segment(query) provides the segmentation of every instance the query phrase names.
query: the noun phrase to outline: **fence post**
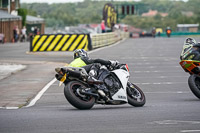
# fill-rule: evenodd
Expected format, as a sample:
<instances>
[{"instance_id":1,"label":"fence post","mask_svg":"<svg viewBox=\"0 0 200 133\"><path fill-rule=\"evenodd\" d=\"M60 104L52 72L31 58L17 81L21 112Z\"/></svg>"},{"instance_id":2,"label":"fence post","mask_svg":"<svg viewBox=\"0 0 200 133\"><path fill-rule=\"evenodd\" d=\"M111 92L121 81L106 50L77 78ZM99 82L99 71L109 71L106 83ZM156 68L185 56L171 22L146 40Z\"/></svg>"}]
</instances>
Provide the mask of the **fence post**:
<instances>
[{"instance_id":1,"label":"fence post","mask_svg":"<svg viewBox=\"0 0 200 133\"><path fill-rule=\"evenodd\" d=\"M33 35L31 35L30 38L30 52L33 51L32 43L33 39Z\"/></svg>"},{"instance_id":2,"label":"fence post","mask_svg":"<svg viewBox=\"0 0 200 133\"><path fill-rule=\"evenodd\" d=\"M87 34L88 38L88 50L92 50L93 48L92 47L92 43L91 39L90 34Z\"/></svg>"}]
</instances>

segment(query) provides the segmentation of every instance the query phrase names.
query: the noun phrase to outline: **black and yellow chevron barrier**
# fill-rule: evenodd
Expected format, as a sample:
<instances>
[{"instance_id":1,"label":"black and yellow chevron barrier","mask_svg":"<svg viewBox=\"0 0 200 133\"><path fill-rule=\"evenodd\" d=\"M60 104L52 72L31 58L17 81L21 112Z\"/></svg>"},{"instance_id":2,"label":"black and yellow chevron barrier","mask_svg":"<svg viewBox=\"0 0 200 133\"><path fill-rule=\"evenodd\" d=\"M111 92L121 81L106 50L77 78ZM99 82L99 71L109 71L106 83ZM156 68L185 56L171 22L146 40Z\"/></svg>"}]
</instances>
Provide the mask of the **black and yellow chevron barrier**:
<instances>
[{"instance_id":1,"label":"black and yellow chevron barrier","mask_svg":"<svg viewBox=\"0 0 200 133\"><path fill-rule=\"evenodd\" d=\"M91 46L90 35L88 34L61 34L51 35L47 35L43 34L45 35L38 35L34 36L34 37L31 41L30 51L36 52L37 51L74 51L75 49L79 49L90 50Z\"/></svg>"}]
</instances>

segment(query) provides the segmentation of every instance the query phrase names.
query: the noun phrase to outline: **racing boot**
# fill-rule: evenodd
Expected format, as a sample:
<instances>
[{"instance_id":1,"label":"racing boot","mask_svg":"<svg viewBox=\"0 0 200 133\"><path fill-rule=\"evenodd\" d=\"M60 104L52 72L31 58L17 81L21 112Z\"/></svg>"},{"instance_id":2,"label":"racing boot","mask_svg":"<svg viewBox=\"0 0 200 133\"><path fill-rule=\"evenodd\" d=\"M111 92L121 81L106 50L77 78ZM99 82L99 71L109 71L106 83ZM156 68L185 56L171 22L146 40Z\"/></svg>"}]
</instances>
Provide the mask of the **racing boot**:
<instances>
[{"instance_id":1,"label":"racing boot","mask_svg":"<svg viewBox=\"0 0 200 133\"><path fill-rule=\"evenodd\" d=\"M97 78L97 71L95 67L92 69L91 69L88 75L89 75L87 79L87 82L90 84L103 84L103 81L101 81L95 78L96 76Z\"/></svg>"},{"instance_id":2,"label":"racing boot","mask_svg":"<svg viewBox=\"0 0 200 133\"><path fill-rule=\"evenodd\" d=\"M87 81L89 84L103 84L103 81L99 80L98 80L92 76L88 76Z\"/></svg>"}]
</instances>

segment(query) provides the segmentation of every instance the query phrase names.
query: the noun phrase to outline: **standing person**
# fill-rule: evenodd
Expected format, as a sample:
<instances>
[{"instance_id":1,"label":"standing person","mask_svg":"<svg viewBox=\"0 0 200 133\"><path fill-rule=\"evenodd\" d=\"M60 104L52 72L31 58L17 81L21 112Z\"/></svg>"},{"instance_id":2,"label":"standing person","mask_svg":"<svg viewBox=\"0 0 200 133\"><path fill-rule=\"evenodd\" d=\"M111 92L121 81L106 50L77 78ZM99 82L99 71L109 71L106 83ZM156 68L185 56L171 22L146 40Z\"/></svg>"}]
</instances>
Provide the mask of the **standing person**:
<instances>
[{"instance_id":1,"label":"standing person","mask_svg":"<svg viewBox=\"0 0 200 133\"><path fill-rule=\"evenodd\" d=\"M159 30L158 32L158 36L160 37L160 33L161 34Z\"/></svg>"},{"instance_id":2,"label":"standing person","mask_svg":"<svg viewBox=\"0 0 200 133\"><path fill-rule=\"evenodd\" d=\"M105 33L105 21L103 20L102 19L101 26L102 33Z\"/></svg>"},{"instance_id":3,"label":"standing person","mask_svg":"<svg viewBox=\"0 0 200 133\"><path fill-rule=\"evenodd\" d=\"M38 28L36 26L34 29L34 35L37 35L38 33Z\"/></svg>"},{"instance_id":4,"label":"standing person","mask_svg":"<svg viewBox=\"0 0 200 133\"><path fill-rule=\"evenodd\" d=\"M14 41L15 42L17 42L19 38L19 30L18 26L15 26L14 30L13 28Z\"/></svg>"},{"instance_id":5,"label":"standing person","mask_svg":"<svg viewBox=\"0 0 200 133\"><path fill-rule=\"evenodd\" d=\"M17 25L16 29L17 33L17 41L19 41L20 35L20 31Z\"/></svg>"},{"instance_id":6,"label":"standing person","mask_svg":"<svg viewBox=\"0 0 200 133\"><path fill-rule=\"evenodd\" d=\"M21 41L23 41L21 42L26 41L26 27L24 25L22 31L21 29L22 36Z\"/></svg>"},{"instance_id":7,"label":"standing person","mask_svg":"<svg viewBox=\"0 0 200 133\"><path fill-rule=\"evenodd\" d=\"M156 29L157 28L153 27L152 31L152 35L155 39L156 33Z\"/></svg>"},{"instance_id":8,"label":"standing person","mask_svg":"<svg viewBox=\"0 0 200 133\"><path fill-rule=\"evenodd\" d=\"M37 35L40 35L40 30L41 29L37 28Z\"/></svg>"},{"instance_id":9,"label":"standing person","mask_svg":"<svg viewBox=\"0 0 200 133\"><path fill-rule=\"evenodd\" d=\"M16 42L17 35L16 27L16 25L13 30L13 35L14 41L12 42Z\"/></svg>"}]
</instances>

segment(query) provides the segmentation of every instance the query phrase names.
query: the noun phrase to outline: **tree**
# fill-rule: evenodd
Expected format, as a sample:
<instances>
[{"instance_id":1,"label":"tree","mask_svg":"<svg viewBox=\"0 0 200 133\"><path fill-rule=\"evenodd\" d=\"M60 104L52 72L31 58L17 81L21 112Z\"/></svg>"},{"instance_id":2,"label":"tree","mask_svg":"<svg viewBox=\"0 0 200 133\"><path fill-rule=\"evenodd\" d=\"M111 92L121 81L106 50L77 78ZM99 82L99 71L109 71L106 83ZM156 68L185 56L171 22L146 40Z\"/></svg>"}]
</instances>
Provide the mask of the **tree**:
<instances>
[{"instance_id":1,"label":"tree","mask_svg":"<svg viewBox=\"0 0 200 133\"><path fill-rule=\"evenodd\" d=\"M27 9L19 8L18 11L18 15L22 17L22 25L25 26L26 24L26 19L27 13Z\"/></svg>"},{"instance_id":2,"label":"tree","mask_svg":"<svg viewBox=\"0 0 200 133\"><path fill-rule=\"evenodd\" d=\"M112 1L112 5L132 4L136 5L137 15L130 15L125 17L120 20L120 23L128 24L138 28L150 29L153 27L160 27L165 29L168 25L175 31L177 23L200 23L200 9L199 11L200 0L188 0L188 2L179 1L173 0L143 0L136 2L120 2ZM37 17L37 14L46 19L46 26L54 26L52 25L65 26L83 24L100 23L102 18L102 12L104 5L109 1L101 1L85 0L84 2L74 3L59 3L55 4L39 3L26 4L22 4L21 7L28 9L28 14L32 14ZM141 14L150 10L151 9L160 12L164 13L168 13L168 17L163 17L159 15L159 14L153 17L141 17ZM192 11L195 16L189 17L182 15L182 11Z\"/></svg>"}]
</instances>

